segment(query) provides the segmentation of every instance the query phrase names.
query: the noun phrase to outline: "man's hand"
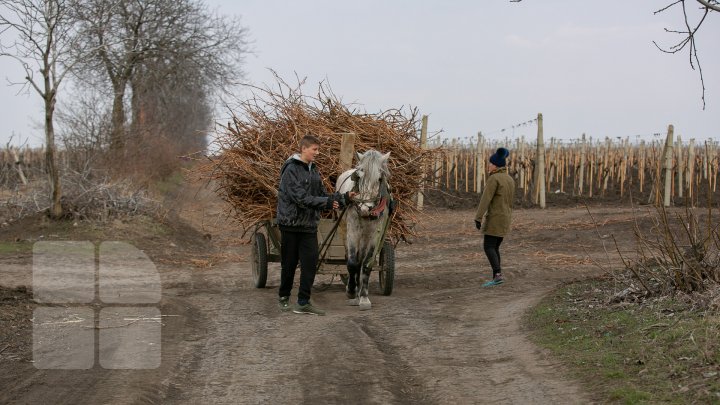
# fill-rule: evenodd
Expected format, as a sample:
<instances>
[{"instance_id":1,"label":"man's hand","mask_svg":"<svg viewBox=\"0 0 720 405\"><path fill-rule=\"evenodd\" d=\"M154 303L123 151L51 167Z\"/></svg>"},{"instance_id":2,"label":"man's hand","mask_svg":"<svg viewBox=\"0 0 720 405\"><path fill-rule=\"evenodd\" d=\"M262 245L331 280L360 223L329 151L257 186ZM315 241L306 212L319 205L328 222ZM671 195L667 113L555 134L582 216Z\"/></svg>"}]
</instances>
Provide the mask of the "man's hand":
<instances>
[{"instance_id":1,"label":"man's hand","mask_svg":"<svg viewBox=\"0 0 720 405\"><path fill-rule=\"evenodd\" d=\"M478 230L481 230L481 221L475 220L475 225Z\"/></svg>"},{"instance_id":2,"label":"man's hand","mask_svg":"<svg viewBox=\"0 0 720 405\"><path fill-rule=\"evenodd\" d=\"M334 210L335 208L336 210L340 208L340 206L338 201L333 201L332 205Z\"/></svg>"},{"instance_id":3,"label":"man's hand","mask_svg":"<svg viewBox=\"0 0 720 405\"><path fill-rule=\"evenodd\" d=\"M349 191L344 194L344 197L346 204L350 204L353 198L358 194L357 192Z\"/></svg>"}]
</instances>

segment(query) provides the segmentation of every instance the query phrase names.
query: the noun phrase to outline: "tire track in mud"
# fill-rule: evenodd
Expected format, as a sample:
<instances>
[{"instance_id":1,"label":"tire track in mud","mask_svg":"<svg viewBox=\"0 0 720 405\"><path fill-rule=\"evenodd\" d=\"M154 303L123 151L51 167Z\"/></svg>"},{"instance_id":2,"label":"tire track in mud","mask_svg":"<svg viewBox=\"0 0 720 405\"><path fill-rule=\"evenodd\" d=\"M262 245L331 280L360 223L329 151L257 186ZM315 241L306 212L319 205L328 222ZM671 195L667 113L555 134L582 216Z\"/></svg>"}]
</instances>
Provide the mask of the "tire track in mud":
<instances>
[{"instance_id":1,"label":"tire track in mud","mask_svg":"<svg viewBox=\"0 0 720 405\"><path fill-rule=\"evenodd\" d=\"M325 335L312 344L312 358L303 369L299 377L302 388L303 403L394 404L434 404L435 402L426 392L421 378L401 354L403 350L393 345L386 328L369 319L369 313L339 320L325 326L327 330L333 330L332 335Z\"/></svg>"},{"instance_id":2,"label":"tire track in mud","mask_svg":"<svg viewBox=\"0 0 720 405\"><path fill-rule=\"evenodd\" d=\"M355 321L359 328L383 355L385 366L384 372L388 377L387 381L391 384L390 387L396 399L396 403L419 404L433 404L437 402L425 391L425 387L421 378L416 371L400 354L403 350L392 345L385 329L378 326L371 322L366 322L362 323Z\"/></svg>"}]
</instances>

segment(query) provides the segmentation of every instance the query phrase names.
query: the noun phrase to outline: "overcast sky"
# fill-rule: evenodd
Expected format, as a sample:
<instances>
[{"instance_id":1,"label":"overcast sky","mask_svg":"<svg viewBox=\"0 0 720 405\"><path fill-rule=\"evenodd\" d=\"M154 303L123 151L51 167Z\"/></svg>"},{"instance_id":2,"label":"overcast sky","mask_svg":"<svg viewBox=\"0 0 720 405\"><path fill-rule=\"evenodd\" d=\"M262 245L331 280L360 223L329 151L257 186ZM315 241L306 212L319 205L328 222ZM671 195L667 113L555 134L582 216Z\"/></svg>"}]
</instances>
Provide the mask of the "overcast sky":
<instances>
[{"instance_id":1,"label":"overcast sky","mask_svg":"<svg viewBox=\"0 0 720 405\"><path fill-rule=\"evenodd\" d=\"M647 140L671 123L684 139L720 138L720 13L712 13L698 35L697 43L705 78L707 106L703 112L699 75L689 67L687 52L671 56L660 52L653 44L670 45L679 38L664 32L664 28L679 29L684 25L679 7L654 16L653 12L672 1L607 0L603 2L546 0L511 3L507 0L375 0L353 1L323 0L207 0L219 13L237 16L237 21L249 29L254 54L247 57L245 67L247 81L259 85L273 81L268 68L275 69L283 78L307 77L306 93L313 94L319 81L327 79L336 94L346 102L361 103L369 113L410 104L429 116L430 131L443 130L443 137L470 137L481 131L493 140L513 135L512 125L534 119L539 111L544 115L546 138L578 139L583 132L595 138L642 135ZM42 110L37 94L17 95L17 88L1 85L0 96L0 142L5 143L12 132L36 145L42 142ZM1 76L17 81L23 75L12 60L0 59ZM515 136L535 137L535 126L515 128ZM73 95L62 93L59 104Z\"/></svg>"}]
</instances>

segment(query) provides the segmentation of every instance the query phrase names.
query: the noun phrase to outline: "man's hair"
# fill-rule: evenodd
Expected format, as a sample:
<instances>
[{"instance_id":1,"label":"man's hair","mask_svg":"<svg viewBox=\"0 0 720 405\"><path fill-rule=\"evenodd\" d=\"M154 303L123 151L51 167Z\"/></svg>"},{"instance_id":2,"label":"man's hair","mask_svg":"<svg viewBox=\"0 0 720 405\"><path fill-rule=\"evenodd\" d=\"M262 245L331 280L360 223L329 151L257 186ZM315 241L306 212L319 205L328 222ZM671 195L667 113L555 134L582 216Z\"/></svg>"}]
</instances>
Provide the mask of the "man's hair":
<instances>
[{"instance_id":1,"label":"man's hair","mask_svg":"<svg viewBox=\"0 0 720 405\"><path fill-rule=\"evenodd\" d=\"M306 135L300 140L299 144L301 152L303 148L305 148L309 147L313 145L320 145L320 142L318 138L312 135Z\"/></svg>"}]
</instances>

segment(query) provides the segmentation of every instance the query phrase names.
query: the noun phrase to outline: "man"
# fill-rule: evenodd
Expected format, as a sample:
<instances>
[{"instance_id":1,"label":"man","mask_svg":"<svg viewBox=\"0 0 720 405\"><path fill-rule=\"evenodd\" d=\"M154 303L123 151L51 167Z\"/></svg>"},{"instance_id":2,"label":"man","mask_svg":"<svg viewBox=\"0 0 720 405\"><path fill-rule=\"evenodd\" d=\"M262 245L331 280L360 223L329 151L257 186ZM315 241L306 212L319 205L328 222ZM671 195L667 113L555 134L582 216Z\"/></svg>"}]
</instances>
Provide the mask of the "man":
<instances>
[{"instance_id":1,"label":"man","mask_svg":"<svg viewBox=\"0 0 720 405\"><path fill-rule=\"evenodd\" d=\"M307 135L300 140L300 153L295 154L285 162L281 170L276 218L276 222L281 232L281 283L279 291L279 305L282 312L291 310L289 299L293 284L296 268L299 260L301 271L297 304L292 309L293 313L304 314L325 315L324 311L312 305L310 301L311 289L314 282L318 259L317 229L321 210L337 209L344 205L344 197L338 193L328 194L322 182L320 174L314 161L319 153L320 142L315 136Z\"/></svg>"},{"instance_id":2,"label":"man","mask_svg":"<svg viewBox=\"0 0 720 405\"><path fill-rule=\"evenodd\" d=\"M507 173L506 162L509 152L506 148L499 148L489 159L489 176L481 197L475 218L476 228L483 231L484 235L483 248L492 268L493 276L492 280L484 283L482 287L491 287L504 283L501 267L501 261L499 247L510 228L515 187L512 177Z\"/></svg>"}]
</instances>

